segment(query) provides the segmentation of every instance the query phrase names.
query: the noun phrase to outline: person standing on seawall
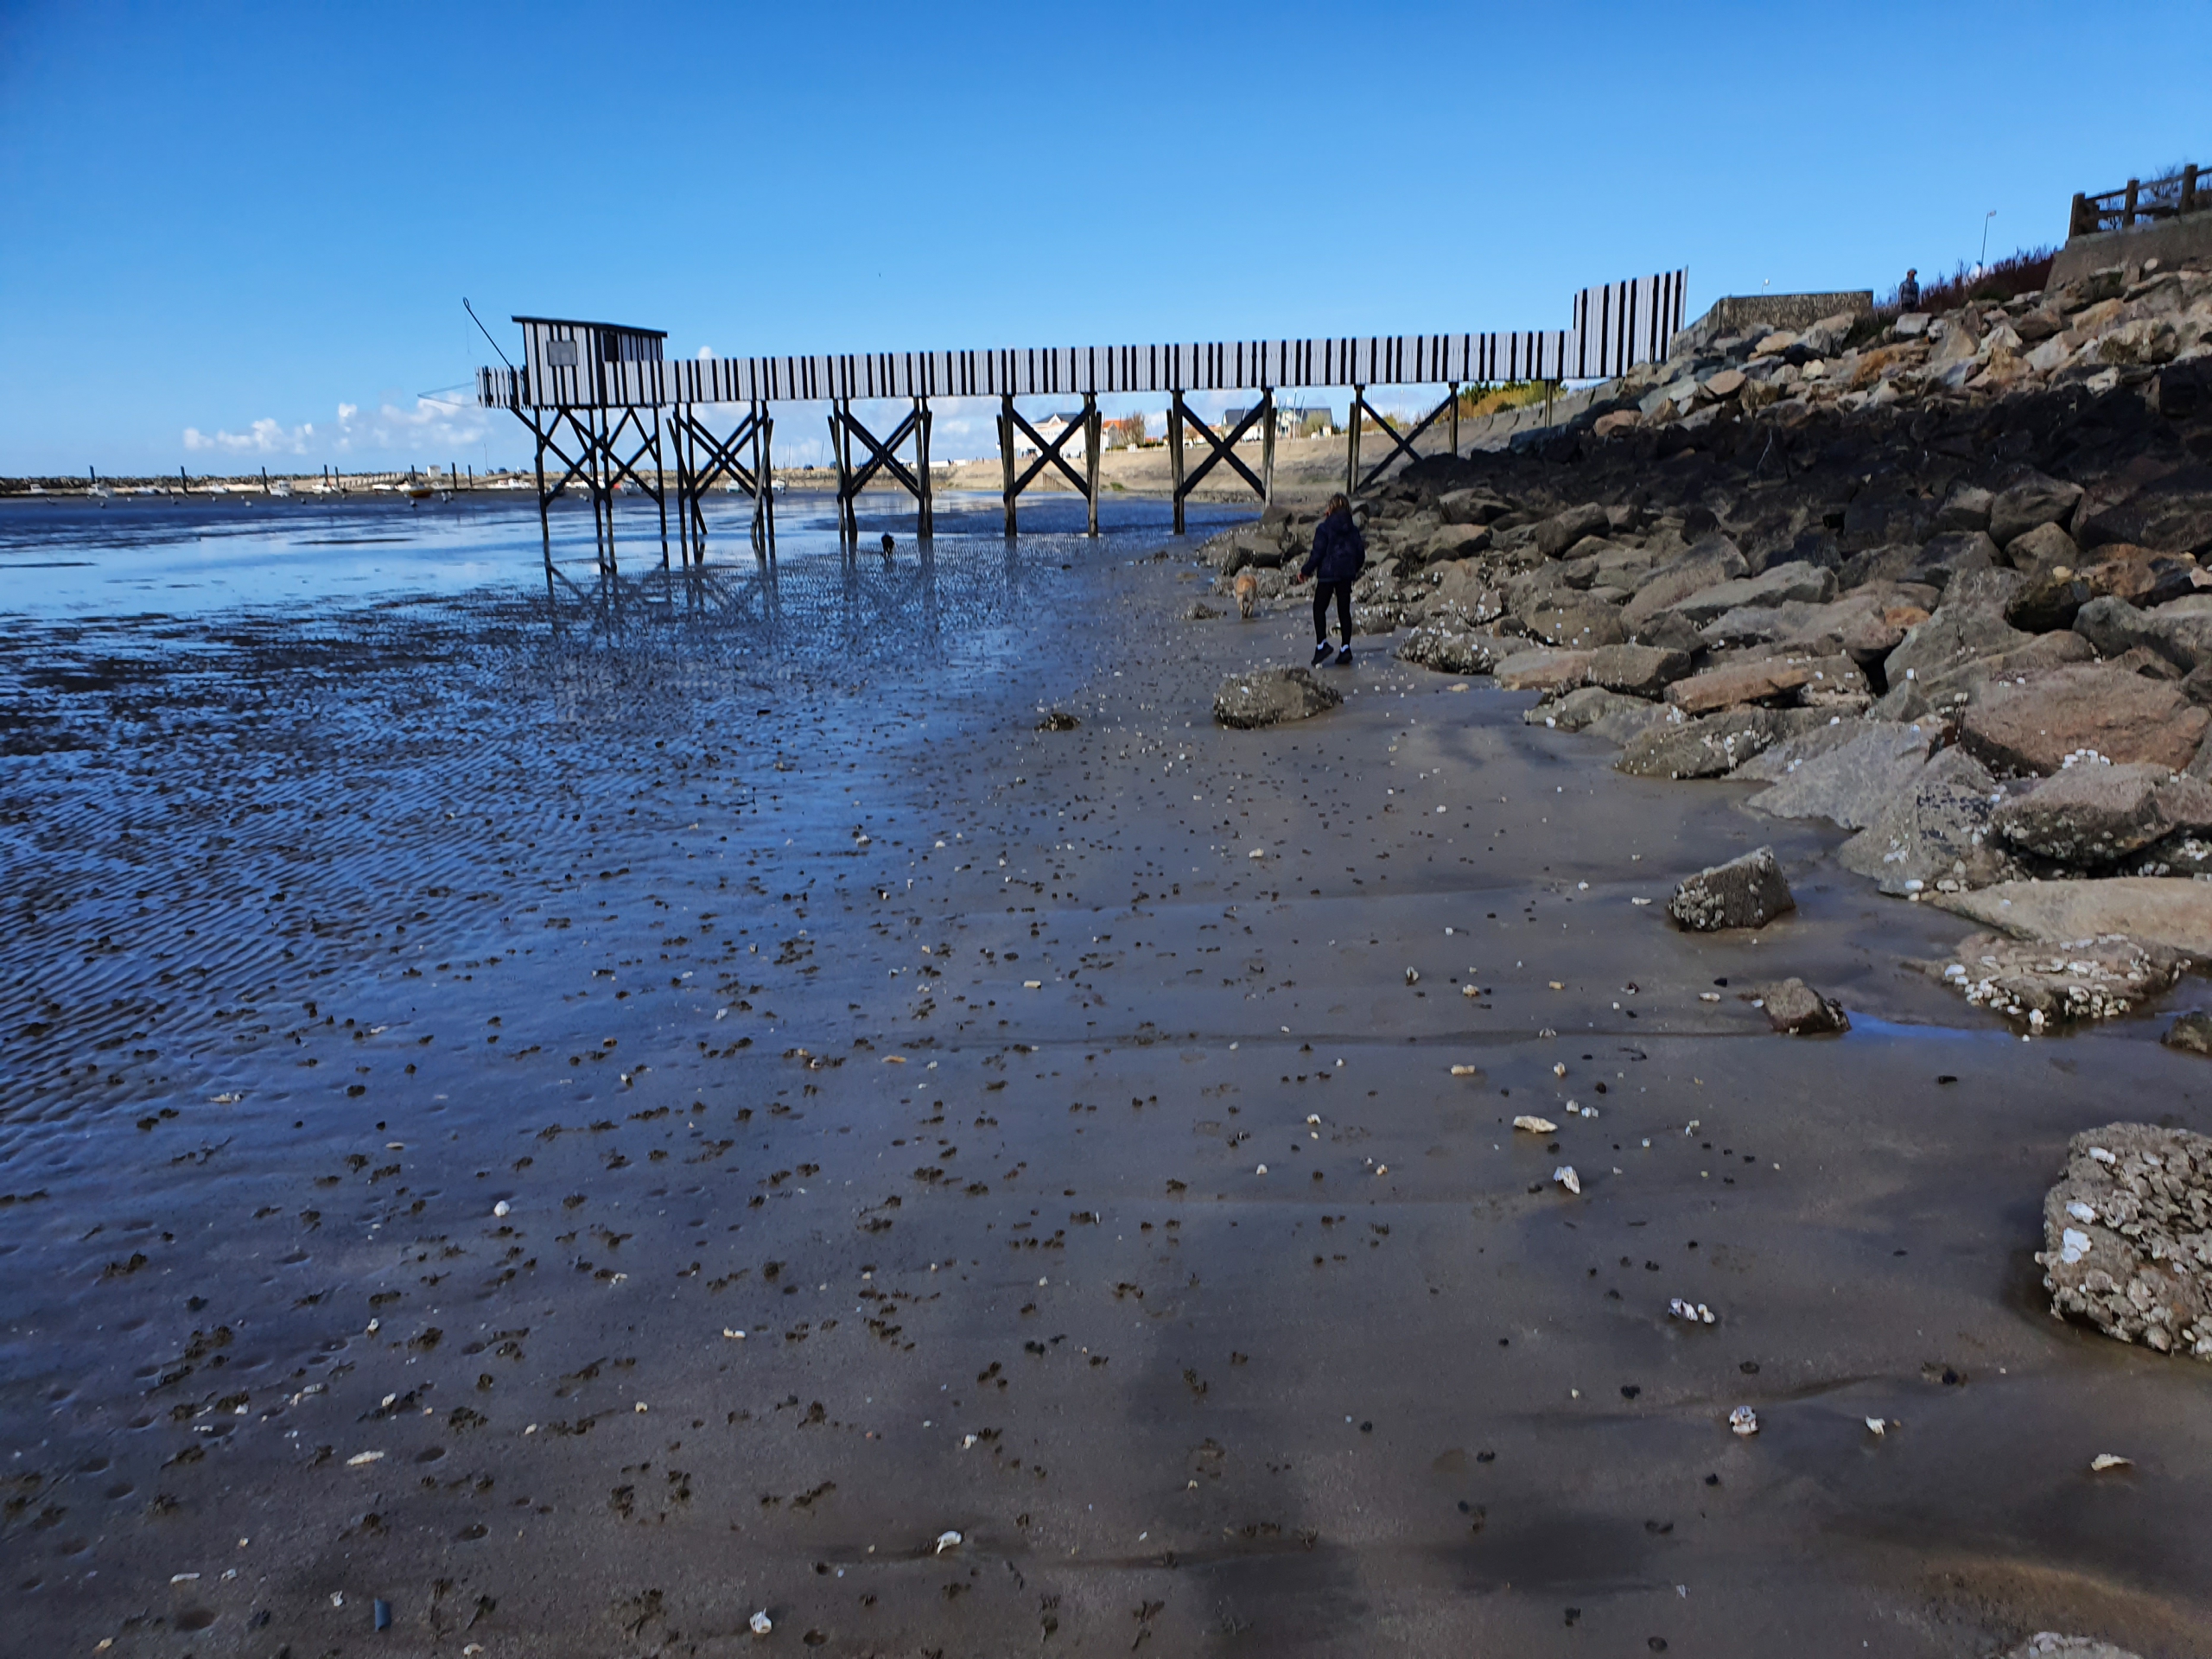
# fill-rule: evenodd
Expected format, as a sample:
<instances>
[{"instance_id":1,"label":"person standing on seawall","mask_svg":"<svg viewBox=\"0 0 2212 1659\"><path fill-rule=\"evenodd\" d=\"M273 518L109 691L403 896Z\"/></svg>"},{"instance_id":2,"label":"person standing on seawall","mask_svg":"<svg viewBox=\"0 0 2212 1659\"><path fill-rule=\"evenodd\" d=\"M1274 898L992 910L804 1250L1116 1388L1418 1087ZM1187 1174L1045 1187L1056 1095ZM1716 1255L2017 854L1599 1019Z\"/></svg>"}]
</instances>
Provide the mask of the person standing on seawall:
<instances>
[{"instance_id":1,"label":"person standing on seawall","mask_svg":"<svg viewBox=\"0 0 2212 1659\"><path fill-rule=\"evenodd\" d=\"M1312 549L1297 580L1315 580L1313 613L1317 640L1312 662L1318 666L1331 656L1326 622L1330 600L1334 597L1343 644L1335 654L1338 665L1348 665L1351 659L1351 587L1363 569L1366 550L1363 537L1353 520L1347 496L1333 494L1313 534Z\"/></svg>"},{"instance_id":2,"label":"person standing on seawall","mask_svg":"<svg viewBox=\"0 0 2212 1659\"><path fill-rule=\"evenodd\" d=\"M1910 312L1916 309L1920 302L1920 288L1916 279L1916 268L1910 268L1899 286L1897 292L1898 303L1901 310Z\"/></svg>"}]
</instances>

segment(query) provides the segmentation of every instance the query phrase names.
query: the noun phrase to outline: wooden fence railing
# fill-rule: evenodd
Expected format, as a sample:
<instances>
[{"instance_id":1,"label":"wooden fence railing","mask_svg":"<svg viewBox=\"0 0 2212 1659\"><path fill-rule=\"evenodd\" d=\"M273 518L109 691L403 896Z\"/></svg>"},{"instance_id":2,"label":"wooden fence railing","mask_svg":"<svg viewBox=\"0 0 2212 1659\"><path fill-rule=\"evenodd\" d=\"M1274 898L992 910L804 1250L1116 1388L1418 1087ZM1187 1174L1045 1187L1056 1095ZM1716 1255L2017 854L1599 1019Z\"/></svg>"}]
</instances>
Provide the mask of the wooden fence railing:
<instances>
[{"instance_id":1,"label":"wooden fence railing","mask_svg":"<svg viewBox=\"0 0 2212 1659\"><path fill-rule=\"evenodd\" d=\"M2077 194L2073 199L2069 235L2072 237L2129 227L2140 223L2170 219L2212 207L2212 189L2200 189L2198 166L2191 164L2166 177L2150 181L2129 180L2124 188L2096 194Z\"/></svg>"}]
</instances>

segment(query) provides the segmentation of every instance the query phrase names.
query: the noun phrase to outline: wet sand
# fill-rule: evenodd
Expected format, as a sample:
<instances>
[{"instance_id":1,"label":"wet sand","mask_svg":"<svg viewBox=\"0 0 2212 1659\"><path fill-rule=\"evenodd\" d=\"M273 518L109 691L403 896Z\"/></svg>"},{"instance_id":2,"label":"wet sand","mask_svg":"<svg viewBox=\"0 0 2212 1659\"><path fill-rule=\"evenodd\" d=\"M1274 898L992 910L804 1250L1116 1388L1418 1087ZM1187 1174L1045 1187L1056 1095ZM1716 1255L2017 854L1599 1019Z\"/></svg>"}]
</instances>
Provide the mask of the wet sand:
<instances>
[{"instance_id":1,"label":"wet sand","mask_svg":"<svg viewBox=\"0 0 2212 1659\"><path fill-rule=\"evenodd\" d=\"M1304 658L1305 617L1179 621L1205 578L1127 543L961 546L772 594L741 562L705 584L636 582L476 597L200 620L23 623L0 650L8 711L0 1173L5 1589L10 1651L133 1654L1173 1653L1991 1654L2041 1628L2095 1633L2149 1656L2211 1652L2212 1420L2202 1370L2053 1322L2030 1257L2069 1135L2119 1116L2212 1128L2202 1063L2158 1048L2151 1022L2024 1044L1897 965L1969 930L1877 895L1830 860L1838 836L1744 815L1738 789L1622 779L1600 743L1522 726L1521 697L1405 668L1365 641L1339 711L1274 733L1215 729L1208 700L1225 670ZM1801 908L1752 938L1684 937L1662 915L1675 876L1770 841ZM1794 972L1846 1001L1856 1027L1840 1040L1773 1037L1745 987ZM1712 1328L1669 1319L1672 1296L1710 1305Z\"/></svg>"}]
</instances>

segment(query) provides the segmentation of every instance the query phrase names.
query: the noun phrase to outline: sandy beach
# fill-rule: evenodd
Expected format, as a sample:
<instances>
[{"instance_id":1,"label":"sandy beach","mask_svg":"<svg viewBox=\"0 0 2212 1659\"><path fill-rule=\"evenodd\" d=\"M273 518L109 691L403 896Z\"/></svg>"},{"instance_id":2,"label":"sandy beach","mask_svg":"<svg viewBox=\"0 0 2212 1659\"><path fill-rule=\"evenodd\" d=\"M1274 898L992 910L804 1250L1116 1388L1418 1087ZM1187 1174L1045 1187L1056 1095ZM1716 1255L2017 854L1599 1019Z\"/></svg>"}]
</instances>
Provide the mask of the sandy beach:
<instances>
[{"instance_id":1,"label":"sandy beach","mask_svg":"<svg viewBox=\"0 0 2212 1659\"><path fill-rule=\"evenodd\" d=\"M1364 643L1331 715L1270 732L1222 730L1207 714L1223 674L1305 659L1304 608L1185 621L1211 575L1157 539L1005 543L942 537L930 566L786 567L785 607L741 559L704 581L223 615L23 622L0 652L9 711L0 1238L8 1284L0 1402L11 1650L135 1655L1431 1652L1990 1655L2041 1629L2092 1630L2147 1656L2212 1652L2202 1562L2212 1428L2198 1370L2053 1320L2031 1253L2069 1135L2117 1115L2206 1127L2203 1074L2135 1020L2031 1044L1900 963L1970 931L1962 919L1886 902L1832 861L1840 831L1748 817L1741 784L1686 786L1614 773L1608 744L1522 723L1533 697L1403 664ZM1679 876L1767 842L1789 869L1799 909L1753 935L1688 936L1664 919ZM1795 973L1849 1002L1853 1030L1818 1041L1773 1036L1745 988Z\"/></svg>"}]
</instances>

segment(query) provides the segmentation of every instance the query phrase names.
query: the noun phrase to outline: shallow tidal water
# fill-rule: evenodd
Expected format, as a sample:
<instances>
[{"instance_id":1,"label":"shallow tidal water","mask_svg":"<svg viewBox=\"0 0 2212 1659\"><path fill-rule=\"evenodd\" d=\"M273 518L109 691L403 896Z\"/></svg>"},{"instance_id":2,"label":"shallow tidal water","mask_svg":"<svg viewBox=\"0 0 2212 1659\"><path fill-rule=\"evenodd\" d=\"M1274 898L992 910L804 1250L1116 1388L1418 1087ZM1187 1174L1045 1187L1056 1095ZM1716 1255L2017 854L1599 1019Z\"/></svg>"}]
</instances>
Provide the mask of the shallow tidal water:
<instances>
[{"instance_id":1,"label":"shallow tidal water","mask_svg":"<svg viewBox=\"0 0 2212 1659\"><path fill-rule=\"evenodd\" d=\"M1525 699L1407 668L1367 641L1332 715L1268 734L1213 728L1208 705L1224 671L1306 655L1302 607L1245 623L1182 620L1206 581L1172 550L1159 504L1111 503L1124 528L1092 544L1064 503L1009 546L991 503L952 504L925 561L899 520L897 557L838 556L822 502L785 502L772 572L720 515L706 571L664 575L630 508L607 581L566 518L549 581L532 508L457 504L0 506L0 1596L11 1650L146 1655L921 1652L1989 1654L2041 1628L2095 1633L2146 1655L2212 1653L2212 1374L2052 1321L2031 1256L2069 1135L2121 1116L2209 1128L2204 1063L2159 1049L2152 1020L2026 1044L1902 963L1968 931L1840 871L1833 832L1749 816L1738 789L1621 779L1603 744L1523 726ZM1675 878L1770 842L1801 909L1752 938L1687 938L1663 919ZM1845 1001L1855 1027L1839 1040L1773 1037L1747 988L1793 972ZM1710 1328L1669 1319L1674 1296L1713 1307Z\"/></svg>"}]
</instances>

